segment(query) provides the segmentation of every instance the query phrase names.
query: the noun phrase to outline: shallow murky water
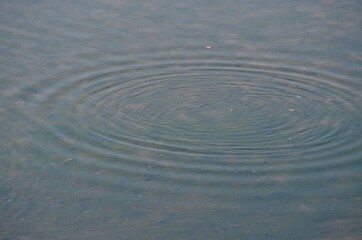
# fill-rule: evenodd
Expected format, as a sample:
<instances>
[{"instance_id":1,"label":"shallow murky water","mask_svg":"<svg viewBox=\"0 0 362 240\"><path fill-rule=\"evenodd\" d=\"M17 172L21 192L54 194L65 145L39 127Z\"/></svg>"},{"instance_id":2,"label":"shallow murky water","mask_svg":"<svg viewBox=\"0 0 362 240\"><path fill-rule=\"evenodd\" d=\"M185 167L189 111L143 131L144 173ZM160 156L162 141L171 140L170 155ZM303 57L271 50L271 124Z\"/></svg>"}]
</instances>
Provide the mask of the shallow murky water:
<instances>
[{"instance_id":1,"label":"shallow murky water","mask_svg":"<svg viewBox=\"0 0 362 240\"><path fill-rule=\"evenodd\" d=\"M362 235L362 197L361 193L362 125L361 17L362 5L359 1L226 1L221 2L199 1L164 1L152 2L103 0L96 2L82 1L0 2L0 201L0 239L277 239L360 239Z\"/></svg>"}]
</instances>

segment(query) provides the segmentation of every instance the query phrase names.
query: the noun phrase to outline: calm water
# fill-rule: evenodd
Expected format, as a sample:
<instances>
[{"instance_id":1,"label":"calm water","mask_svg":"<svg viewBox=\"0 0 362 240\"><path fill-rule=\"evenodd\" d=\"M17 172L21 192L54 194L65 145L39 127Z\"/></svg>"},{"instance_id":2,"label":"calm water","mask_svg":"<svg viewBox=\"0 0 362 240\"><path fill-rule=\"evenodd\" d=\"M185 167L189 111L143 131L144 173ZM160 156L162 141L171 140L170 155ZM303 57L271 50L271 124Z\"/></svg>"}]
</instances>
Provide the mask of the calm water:
<instances>
[{"instance_id":1,"label":"calm water","mask_svg":"<svg viewBox=\"0 0 362 240\"><path fill-rule=\"evenodd\" d=\"M1 1L0 6L0 239L32 240L47 239L282 239L349 240L362 239L362 32L362 3L358 0L336 1L263 1L259 0L231 1L119 1L113 0L91 1Z\"/></svg>"}]
</instances>

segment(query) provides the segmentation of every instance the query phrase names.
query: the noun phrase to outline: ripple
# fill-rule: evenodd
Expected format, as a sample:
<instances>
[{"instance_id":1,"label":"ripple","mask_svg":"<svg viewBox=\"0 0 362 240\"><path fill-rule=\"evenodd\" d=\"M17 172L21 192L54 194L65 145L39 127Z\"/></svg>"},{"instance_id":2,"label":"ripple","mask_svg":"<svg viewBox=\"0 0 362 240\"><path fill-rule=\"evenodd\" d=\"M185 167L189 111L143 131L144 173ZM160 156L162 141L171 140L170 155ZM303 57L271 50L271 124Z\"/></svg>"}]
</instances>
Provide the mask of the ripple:
<instances>
[{"instance_id":1,"label":"ripple","mask_svg":"<svg viewBox=\"0 0 362 240\"><path fill-rule=\"evenodd\" d=\"M22 97L29 102L29 114L41 124L36 140L49 151L73 154L83 170L89 169L89 179L97 172L104 172L104 181L115 185L126 182L136 188L168 189L175 185L180 189L200 187L204 191L230 193L243 187L260 188L279 183L282 175L288 175L286 182L320 181L330 176L345 177L347 168L360 159L362 146L360 138L361 98L359 85L355 80L326 68L322 70L315 66L289 57L263 53L253 54L218 51L214 49L195 49L189 50L150 51L139 55L110 54L97 62L79 69L69 66L69 71L56 73L51 79L45 79L36 85L25 85L21 90Z\"/></svg>"}]
</instances>

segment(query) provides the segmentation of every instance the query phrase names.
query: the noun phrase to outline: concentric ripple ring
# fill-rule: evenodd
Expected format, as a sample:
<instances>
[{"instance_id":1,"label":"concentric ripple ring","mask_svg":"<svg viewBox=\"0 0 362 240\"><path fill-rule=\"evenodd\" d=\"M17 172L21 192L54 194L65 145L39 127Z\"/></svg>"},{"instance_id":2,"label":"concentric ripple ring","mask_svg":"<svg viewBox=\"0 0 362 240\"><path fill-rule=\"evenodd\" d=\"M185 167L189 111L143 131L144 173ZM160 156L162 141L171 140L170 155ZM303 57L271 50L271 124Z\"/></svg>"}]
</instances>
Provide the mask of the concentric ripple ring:
<instances>
[{"instance_id":1,"label":"concentric ripple ring","mask_svg":"<svg viewBox=\"0 0 362 240\"><path fill-rule=\"evenodd\" d=\"M350 80L344 75L293 60L260 55L251 57L244 53L227 55L205 49L194 52L154 52L135 57L119 56L115 54L101 65L94 65L60 74L34 94L28 94L33 86L24 86L24 96L31 104L29 114L45 120L44 132L38 134L52 134L54 151L59 147L77 150L82 164L113 171L116 175L123 172L133 176L143 174L159 182L172 181L182 184L199 184L203 186L222 186L226 184L255 181L250 175L259 174L262 178L261 182L267 185L269 177L287 170L304 180L312 179L309 173L322 169L343 174L339 169L358 160L361 141L350 141L362 133L361 125L354 124L359 115L361 96L355 88L345 83ZM330 158L336 155L344 156L340 158Z\"/></svg>"}]
</instances>

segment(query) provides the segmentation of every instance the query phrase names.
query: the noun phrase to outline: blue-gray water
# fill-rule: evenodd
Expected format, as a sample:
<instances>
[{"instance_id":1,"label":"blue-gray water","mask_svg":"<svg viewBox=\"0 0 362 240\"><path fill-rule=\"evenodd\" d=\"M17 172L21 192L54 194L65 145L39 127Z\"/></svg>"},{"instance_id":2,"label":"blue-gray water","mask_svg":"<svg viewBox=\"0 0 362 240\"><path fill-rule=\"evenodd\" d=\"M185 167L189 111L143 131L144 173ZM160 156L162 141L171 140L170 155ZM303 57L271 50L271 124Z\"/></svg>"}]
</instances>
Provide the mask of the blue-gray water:
<instances>
[{"instance_id":1,"label":"blue-gray water","mask_svg":"<svg viewBox=\"0 0 362 240\"><path fill-rule=\"evenodd\" d=\"M362 2L358 0L335 1L331 0L309 1L286 0L266 1L257 0L231 1L129 1L104 0L98 1L0 1L0 240L77 239L272 239L354 240L362 238L362 65Z\"/></svg>"}]
</instances>

